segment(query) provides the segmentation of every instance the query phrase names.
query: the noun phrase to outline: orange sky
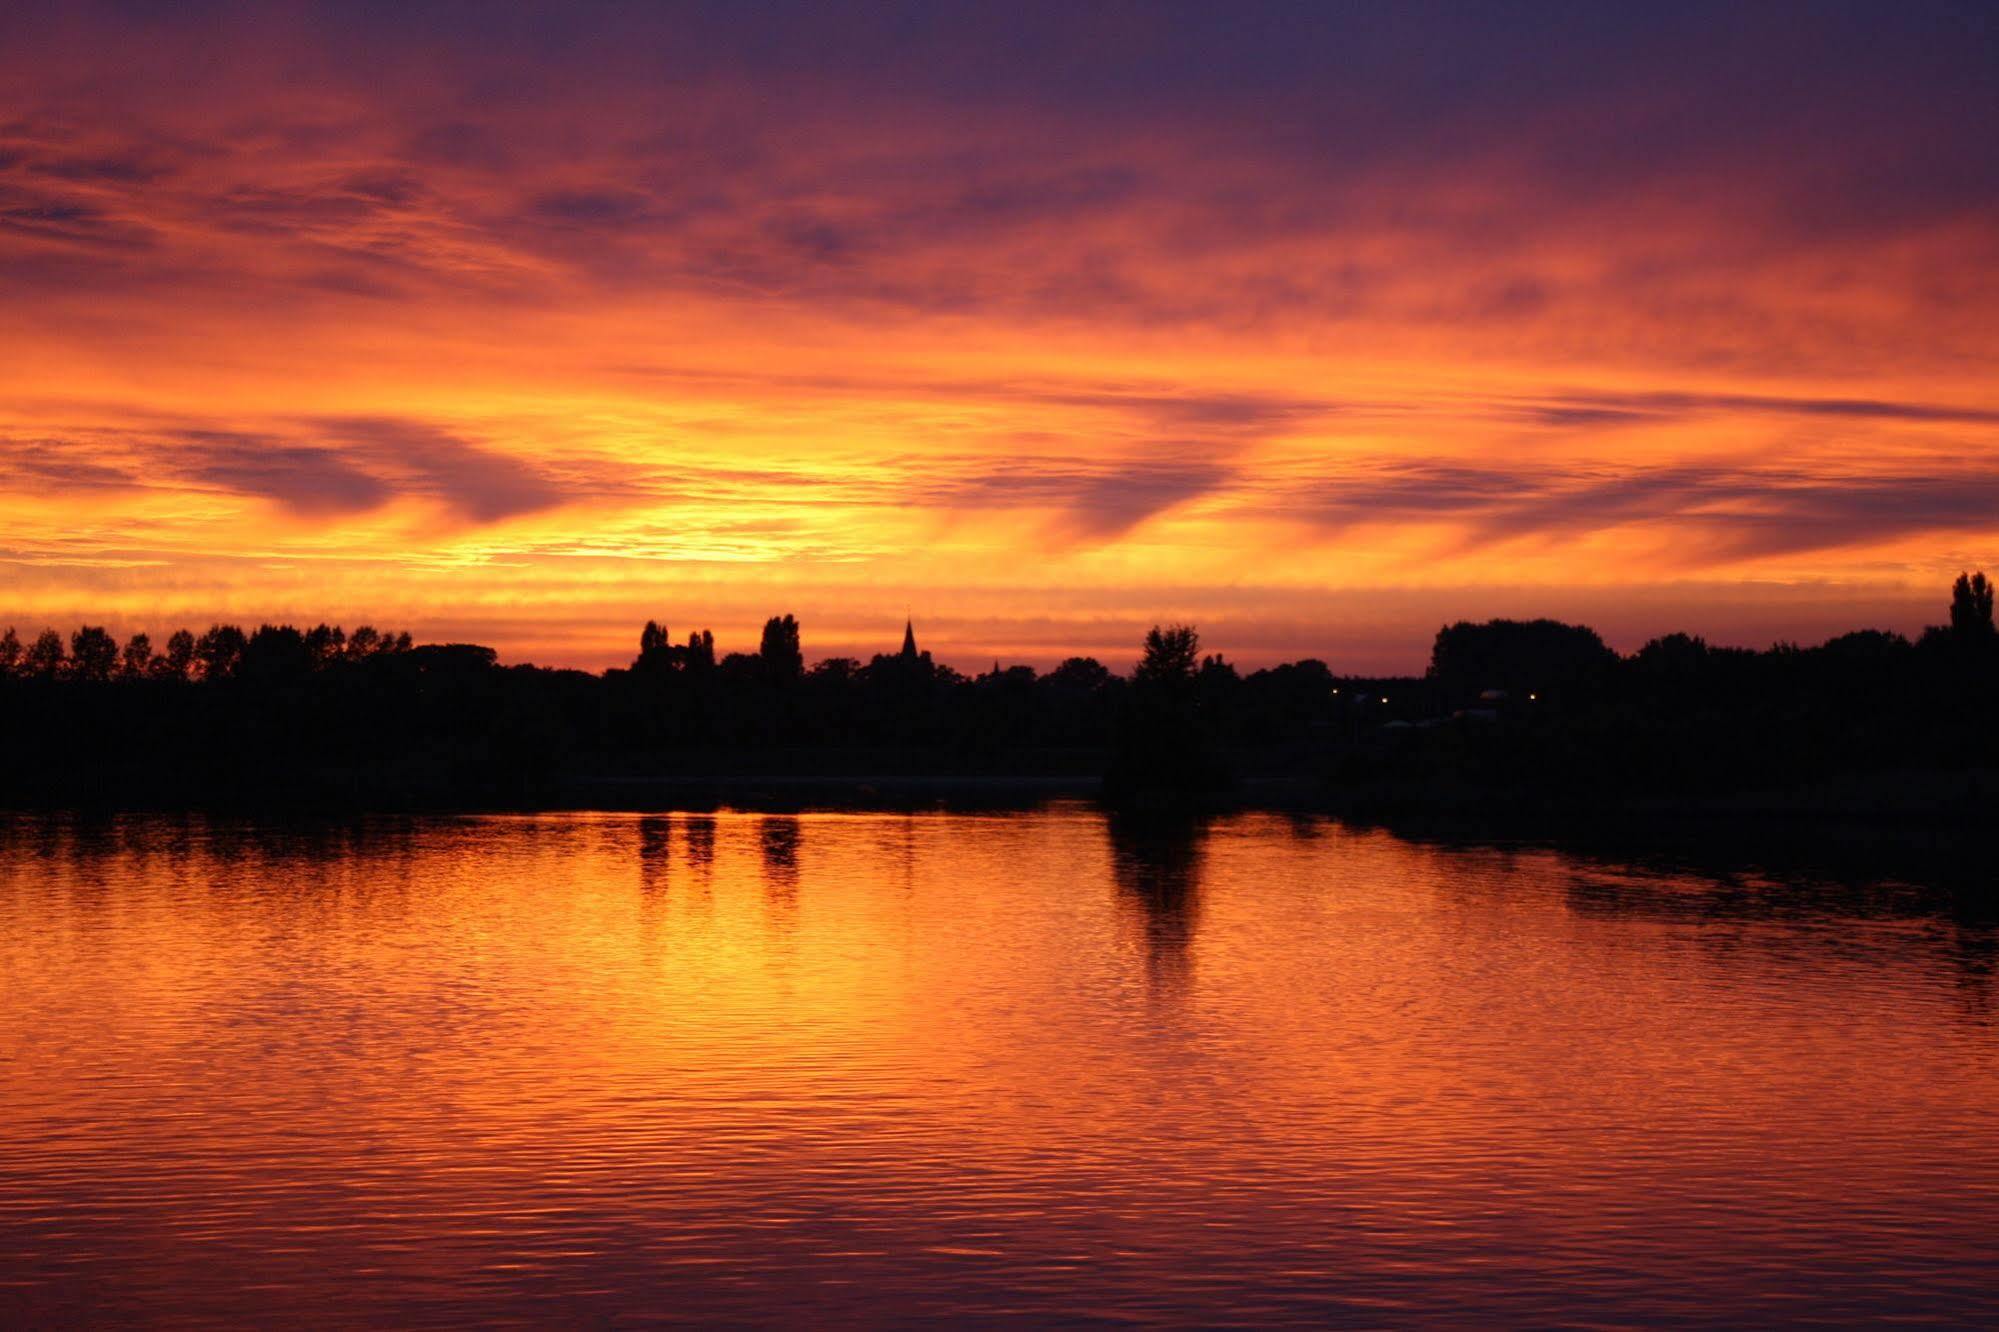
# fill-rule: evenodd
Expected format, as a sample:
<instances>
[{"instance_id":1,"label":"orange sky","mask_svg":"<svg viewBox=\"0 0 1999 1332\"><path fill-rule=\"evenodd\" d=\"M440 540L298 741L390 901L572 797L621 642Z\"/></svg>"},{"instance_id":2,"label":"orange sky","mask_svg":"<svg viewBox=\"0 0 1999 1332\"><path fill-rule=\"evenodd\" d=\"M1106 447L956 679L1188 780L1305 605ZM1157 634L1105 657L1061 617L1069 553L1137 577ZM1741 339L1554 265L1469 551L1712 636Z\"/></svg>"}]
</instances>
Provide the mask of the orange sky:
<instances>
[{"instance_id":1,"label":"orange sky","mask_svg":"<svg viewBox=\"0 0 1999 1332\"><path fill-rule=\"evenodd\" d=\"M499 645L504 657L597 667L626 660L647 616L746 649L766 613L797 612L810 656L891 648L907 611L941 656L965 666L1091 652L1123 666L1154 619L1194 617L1210 645L1248 663L1319 654L1343 671L1417 669L1442 619L1544 613L1588 620L1623 648L1675 627L1750 644L1939 620L1951 575L1999 560L1999 181L1990 148L1999 66L1990 16L1807 7L1789 24L1695 7L1649 28L1576 11L1500 26L1469 10L1324 23L1311 7L1270 6L1238 25L1174 6L832 19L817 9L444 7L415 19L372 8L124 9L26 4L0 19L0 621L160 630L222 617L367 620Z\"/></svg>"}]
</instances>

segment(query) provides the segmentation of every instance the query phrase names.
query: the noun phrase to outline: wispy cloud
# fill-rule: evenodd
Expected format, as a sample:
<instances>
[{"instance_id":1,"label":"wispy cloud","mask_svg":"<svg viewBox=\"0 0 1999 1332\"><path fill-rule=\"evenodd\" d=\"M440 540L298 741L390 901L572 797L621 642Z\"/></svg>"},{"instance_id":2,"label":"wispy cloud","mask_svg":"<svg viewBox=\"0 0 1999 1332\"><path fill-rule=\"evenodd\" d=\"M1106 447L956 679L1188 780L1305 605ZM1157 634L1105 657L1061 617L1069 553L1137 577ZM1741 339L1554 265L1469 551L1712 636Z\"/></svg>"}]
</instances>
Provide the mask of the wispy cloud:
<instances>
[{"instance_id":1,"label":"wispy cloud","mask_svg":"<svg viewBox=\"0 0 1999 1332\"><path fill-rule=\"evenodd\" d=\"M1448 524L1467 548L1520 539L1562 543L1613 530L1649 525L1671 534L1679 545L1675 567L1698 569L1758 557L1881 545L1909 535L1988 532L1999 506L1999 467L1906 473L1878 470L1830 477L1772 468L1681 465L1610 470L1602 468L1483 467L1458 463L1392 462L1335 476L1267 485L1252 502L1265 511L1337 533L1366 525Z\"/></svg>"},{"instance_id":2,"label":"wispy cloud","mask_svg":"<svg viewBox=\"0 0 1999 1332\"><path fill-rule=\"evenodd\" d=\"M0 504L22 599L257 603L351 587L403 602L533 603L523 614L580 616L674 570L718 596L756 580L858 602L873 588L970 587L1031 602L1058 585L1119 624L1165 602L1222 613L1230 589L1267 574L1306 599L1353 583L1671 586L1690 576L1885 586L1998 555L1999 161L1988 140L1997 69L1991 25L1961 6L1853 15L1812 4L1505 11L1455 4L1361 14L1321 5L889 9L783 0L747 6L287 5L27 3L0 12Z\"/></svg>"}]
</instances>

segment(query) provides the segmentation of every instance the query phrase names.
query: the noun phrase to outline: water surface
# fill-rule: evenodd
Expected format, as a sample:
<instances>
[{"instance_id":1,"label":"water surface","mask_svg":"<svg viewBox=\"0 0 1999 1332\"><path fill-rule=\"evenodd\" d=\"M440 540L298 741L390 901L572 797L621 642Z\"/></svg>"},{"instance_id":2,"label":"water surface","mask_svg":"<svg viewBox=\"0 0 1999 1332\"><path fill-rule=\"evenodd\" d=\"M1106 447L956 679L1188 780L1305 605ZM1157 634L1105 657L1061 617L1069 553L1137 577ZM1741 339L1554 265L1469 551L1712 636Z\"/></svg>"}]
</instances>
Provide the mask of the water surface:
<instances>
[{"instance_id":1,"label":"water surface","mask_svg":"<svg viewBox=\"0 0 1999 1332\"><path fill-rule=\"evenodd\" d=\"M1250 815L1168 833L1121 828L1080 807L1025 815L553 816L393 821L317 829L186 819L14 819L0 836L0 1322L376 1324L685 1320L831 1322L1123 1320L1493 1324L1847 1321L1887 1315L1962 1324L1999 1322L1999 1059L1991 926L1947 910L1922 884L1848 888L1749 873L1718 877L1525 850L1428 846L1325 822Z\"/></svg>"}]
</instances>

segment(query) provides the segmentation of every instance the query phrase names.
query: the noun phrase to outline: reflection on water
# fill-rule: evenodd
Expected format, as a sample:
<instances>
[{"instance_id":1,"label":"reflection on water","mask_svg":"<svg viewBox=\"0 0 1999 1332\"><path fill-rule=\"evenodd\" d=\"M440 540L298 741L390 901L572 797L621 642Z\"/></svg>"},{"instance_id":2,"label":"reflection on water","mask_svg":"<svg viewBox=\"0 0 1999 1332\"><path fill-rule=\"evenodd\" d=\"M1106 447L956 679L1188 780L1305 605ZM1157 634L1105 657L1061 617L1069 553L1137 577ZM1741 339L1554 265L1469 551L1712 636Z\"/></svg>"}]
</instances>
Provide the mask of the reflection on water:
<instances>
[{"instance_id":1,"label":"reflection on water","mask_svg":"<svg viewBox=\"0 0 1999 1332\"><path fill-rule=\"evenodd\" d=\"M1198 917L1201 864L1207 820L1199 818L1161 820L1114 816L1106 820L1113 874L1128 915L1135 918L1137 936L1142 940L1149 984L1158 995L1183 994L1188 984L1192 936Z\"/></svg>"},{"instance_id":2,"label":"reflection on water","mask_svg":"<svg viewBox=\"0 0 1999 1332\"><path fill-rule=\"evenodd\" d=\"M17 819L0 834L0 1325L139 1321L368 1323L937 1318L1516 1323L1829 1320L1916 1314L1956 1324L1999 1320L1999 1066L1992 922L1928 887L1516 847L1430 845L1319 821L1256 816L1161 826L1060 809L1030 815L558 816L299 826L179 818Z\"/></svg>"},{"instance_id":3,"label":"reflection on water","mask_svg":"<svg viewBox=\"0 0 1999 1332\"><path fill-rule=\"evenodd\" d=\"M771 904L788 915L796 910L799 875L799 846L801 835L799 820L795 815L763 815L760 821L759 834L766 891Z\"/></svg>"},{"instance_id":4,"label":"reflection on water","mask_svg":"<svg viewBox=\"0 0 1999 1332\"><path fill-rule=\"evenodd\" d=\"M662 892L669 888L672 880L672 819L662 816L646 816L638 819L638 848L642 883L649 892Z\"/></svg>"}]
</instances>

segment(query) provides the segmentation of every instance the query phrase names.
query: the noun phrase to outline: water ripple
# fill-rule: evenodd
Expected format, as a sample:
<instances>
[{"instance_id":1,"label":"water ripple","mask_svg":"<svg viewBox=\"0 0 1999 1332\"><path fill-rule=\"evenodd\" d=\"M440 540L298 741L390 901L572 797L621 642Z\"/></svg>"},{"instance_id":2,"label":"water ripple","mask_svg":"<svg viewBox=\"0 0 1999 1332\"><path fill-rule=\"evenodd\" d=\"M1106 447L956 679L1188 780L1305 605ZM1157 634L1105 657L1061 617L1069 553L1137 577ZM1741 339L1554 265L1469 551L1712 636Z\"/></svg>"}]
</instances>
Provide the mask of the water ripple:
<instances>
[{"instance_id":1,"label":"water ripple","mask_svg":"<svg viewBox=\"0 0 1999 1332\"><path fill-rule=\"evenodd\" d=\"M1629 1325L1902 1320L1973 1326L1999 1321L1999 1074L1991 926L1940 910L1918 885L1868 888L1587 860L1529 848L1446 848L1310 821L1247 816L1163 833L1061 808L1033 815L576 816L398 821L311 828L188 819L17 819L0 828L0 1323L413 1324L1073 1322Z\"/></svg>"}]
</instances>

